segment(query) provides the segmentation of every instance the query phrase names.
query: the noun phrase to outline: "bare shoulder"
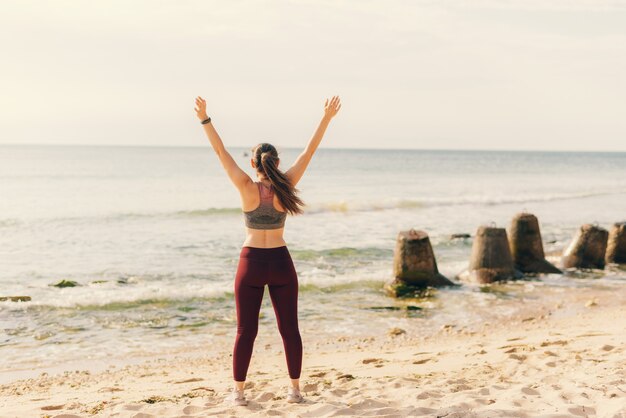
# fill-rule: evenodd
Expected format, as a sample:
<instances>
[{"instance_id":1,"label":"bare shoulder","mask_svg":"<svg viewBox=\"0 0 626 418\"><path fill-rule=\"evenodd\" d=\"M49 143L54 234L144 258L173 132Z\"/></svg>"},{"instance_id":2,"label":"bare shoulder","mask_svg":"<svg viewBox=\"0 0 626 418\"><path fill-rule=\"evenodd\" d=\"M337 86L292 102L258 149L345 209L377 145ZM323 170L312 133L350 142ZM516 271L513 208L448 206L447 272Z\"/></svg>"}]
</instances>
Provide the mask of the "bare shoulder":
<instances>
[{"instance_id":1,"label":"bare shoulder","mask_svg":"<svg viewBox=\"0 0 626 418\"><path fill-rule=\"evenodd\" d=\"M257 182L256 182L251 179L250 180L245 182L241 188L239 192L243 195L248 195L255 194L258 187Z\"/></svg>"},{"instance_id":2,"label":"bare shoulder","mask_svg":"<svg viewBox=\"0 0 626 418\"><path fill-rule=\"evenodd\" d=\"M251 180L251 181L246 183L241 189L239 189L241 199L242 209L246 211L254 209L259 204L260 196L258 190L257 182Z\"/></svg>"}]
</instances>

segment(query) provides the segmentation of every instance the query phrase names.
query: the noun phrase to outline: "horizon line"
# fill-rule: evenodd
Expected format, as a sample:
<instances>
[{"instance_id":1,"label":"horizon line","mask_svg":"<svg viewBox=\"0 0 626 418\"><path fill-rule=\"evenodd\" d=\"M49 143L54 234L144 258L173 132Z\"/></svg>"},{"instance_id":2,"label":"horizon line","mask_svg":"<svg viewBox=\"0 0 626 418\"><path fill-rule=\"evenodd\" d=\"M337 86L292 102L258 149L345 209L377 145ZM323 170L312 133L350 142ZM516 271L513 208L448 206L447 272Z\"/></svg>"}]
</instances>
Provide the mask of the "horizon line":
<instances>
[{"instance_id":1,"label":"horizon line","mask_svg":"<svg viewBox=\"0 0 626 418\"><path fill-rule=\"evenodd\" d=\"M391 148L359 147L325 147L319 146L317 150L342 150L365 151L449 151L476 152L531 152L538 153L542 152L559 153L626 153L626 149L622 150L583 150L561 149L509 149L487 148L477 148L473 149L467 148ZM0 143L0 146L16 147L23 146L60 147L95 147L158 148L211 148L211 144L197 145L168 145L146 144L87 144L65 143L45 144L47 143ZM300 147L276 145L276 149L304 149L306 145ZM248 146L236 145L224 146L227 148L251 148Z\"/></svg>"}]
</instances>

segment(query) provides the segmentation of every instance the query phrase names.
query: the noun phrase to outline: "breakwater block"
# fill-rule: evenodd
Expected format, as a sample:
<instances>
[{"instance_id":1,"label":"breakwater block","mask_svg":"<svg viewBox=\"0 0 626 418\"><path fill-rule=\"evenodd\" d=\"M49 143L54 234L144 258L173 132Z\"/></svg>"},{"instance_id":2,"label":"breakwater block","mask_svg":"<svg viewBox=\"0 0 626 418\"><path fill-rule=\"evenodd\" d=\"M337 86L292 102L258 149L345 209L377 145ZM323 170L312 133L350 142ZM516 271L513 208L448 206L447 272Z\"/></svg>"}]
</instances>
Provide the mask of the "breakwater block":
<instances>
[{"instance_id":1,"label":"breakwater block","mask_svg":"<svg viewBox=\"0 0 626 418\"><path fill-rule=\"evenodd\" d=\"M620 223L615 223L609 233L606 254L606 263L626 264L626 222L622 222Z\"/></svg>"},{"instance_id":2,"label":"breakwater block","mask_svg":"<svg viewBox=\"0 0 626 418\"><path fill-rule=\"evenodd\" d=\"M394 254L393 268L394 280L385 285L385 289L394 296L401 296L420 288L456 285L454 283L439 273L436 261L427 232L411 229L411 230L398 232Z\"/></svg>"},{"instance_id":3,"label":"breakwater block","mask_svg":"<svg viewBox=\"0 0 626 418\"><path fill-rule=\"evenodd\" d=\"M469 269L458 276L460 280L476 283L490 283L504 280L517 279L523 276L521 272L515 269L510 250L507 234L504 228L481 226L477 230L472 247L472 252Z\"/></svg>"},{"instance_id":4,"label":"breakwater block","mask_svg":"<svg viewBox=\"0 0 626 418\"><path fill-rule=\"evenodd\" d=\"M564 253L562 259L562 264L563 268L588 268L603 269L605 265L605 258L608 240L608 231L598 226L588 224L584 224L576 233L571 243Z\"/></svg>"},{"instance_id":5,"label":"breakwater block","mask_svg":"<svg viewBox=\"0 0 626 418\"><path fill-rule=\"evenodd\" d=\"M562 271L547 261L545 257L539 225L537 217L528 213L518 213L512 220L510 228L510 250L514 265L516 269L524 273L562 273Z\"/></svg>"}]
</instances>

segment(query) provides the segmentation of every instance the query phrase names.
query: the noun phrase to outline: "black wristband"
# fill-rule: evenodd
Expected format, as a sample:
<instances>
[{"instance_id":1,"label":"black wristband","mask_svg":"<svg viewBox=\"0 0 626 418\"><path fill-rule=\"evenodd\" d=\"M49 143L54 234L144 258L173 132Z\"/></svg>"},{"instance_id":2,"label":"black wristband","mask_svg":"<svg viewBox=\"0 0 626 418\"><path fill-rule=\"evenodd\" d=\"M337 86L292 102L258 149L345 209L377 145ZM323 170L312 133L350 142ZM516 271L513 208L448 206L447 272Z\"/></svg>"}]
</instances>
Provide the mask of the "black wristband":
<instances>
[{"instance_id":1,"label":"black wristband","mask_svg":"<svg viewBox=\"0 0 626 418\"><path fill-rule=\"evenodd\" d=\"M202 121L201 120L201 124L207 124L211 122L211 118L209 116L208 118Z\"/></svg>"}]
</instances>

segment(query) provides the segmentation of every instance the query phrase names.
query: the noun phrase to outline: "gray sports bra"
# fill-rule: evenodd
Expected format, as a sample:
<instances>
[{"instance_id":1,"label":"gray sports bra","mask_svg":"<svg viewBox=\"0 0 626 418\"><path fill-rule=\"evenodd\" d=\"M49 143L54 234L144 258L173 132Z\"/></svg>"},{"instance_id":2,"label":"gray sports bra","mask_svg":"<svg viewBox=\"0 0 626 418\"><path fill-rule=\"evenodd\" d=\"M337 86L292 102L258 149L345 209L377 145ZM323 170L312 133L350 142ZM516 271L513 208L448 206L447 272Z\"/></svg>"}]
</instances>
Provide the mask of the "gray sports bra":
<instances>
[{"instance_id":1,"label":"gray sports bra","mask_svg":"<svg viewBox=\"0 0 626 418\"><path fill-rule=\"evenodd\" d=\"M251 211L243 211L245 218L245 223L247 227L255 229L278 229L283 227L288 212L279 211L274 208L273 201L274 192L272 188L266 186L261 182L256 182L259 190L260 199L260 203L258 207Z\"/></svg>"}]
</instances>

